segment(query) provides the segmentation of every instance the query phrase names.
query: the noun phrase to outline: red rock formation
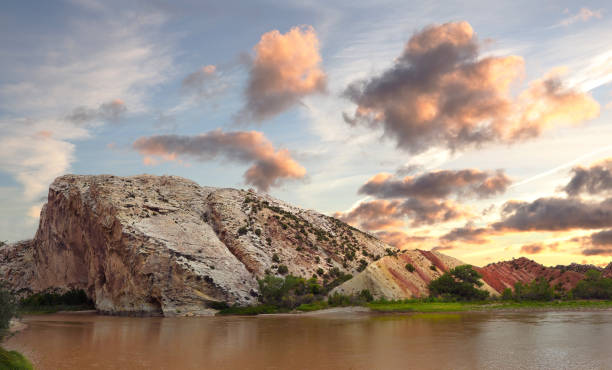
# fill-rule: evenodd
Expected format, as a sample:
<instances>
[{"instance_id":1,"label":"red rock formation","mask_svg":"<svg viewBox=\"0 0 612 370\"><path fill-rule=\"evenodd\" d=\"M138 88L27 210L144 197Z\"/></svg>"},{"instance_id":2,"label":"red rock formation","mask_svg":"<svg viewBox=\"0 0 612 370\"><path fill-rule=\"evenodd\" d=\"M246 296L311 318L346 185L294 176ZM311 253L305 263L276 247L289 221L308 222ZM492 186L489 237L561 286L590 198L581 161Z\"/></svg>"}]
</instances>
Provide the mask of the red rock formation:
<instances>
[{"instance_id":1,"label":"red rock formation","mask_svg":"<svg viewBox=\"0 0 612 370\"><path fill-rule=\"evenodd\" d=\"M522 258L490 264L482 268L476 268L483 276L483 280L500 293L506 288L512 288L516 282L527 283L539 278L543 278L549 281L551 285L561 284L565 290L571 289L583 278L583 274L575 271L558 269L551 267L546 267L522 256Z\"/></svg>"}]
</instances>

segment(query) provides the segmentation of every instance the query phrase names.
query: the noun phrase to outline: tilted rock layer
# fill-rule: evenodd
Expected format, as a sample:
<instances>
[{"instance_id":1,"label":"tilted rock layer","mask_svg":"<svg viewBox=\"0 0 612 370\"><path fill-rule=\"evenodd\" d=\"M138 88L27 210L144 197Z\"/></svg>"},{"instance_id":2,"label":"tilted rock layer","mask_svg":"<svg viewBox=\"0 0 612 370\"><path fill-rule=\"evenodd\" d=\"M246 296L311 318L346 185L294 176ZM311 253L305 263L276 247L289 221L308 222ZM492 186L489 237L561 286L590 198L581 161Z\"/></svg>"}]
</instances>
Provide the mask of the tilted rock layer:
<instances>
[{"instance_id":1,"label":"tilted rock layer","mask_svg":"<svg viewBox=\"0 0 612 370\"><path fill-rule=\"evenodd\" d=\"M343 272L355 274L359 268L385 254L388 245L337 220L313 211L296 208L266 195L243 190L203 187L189 180L177 177L143 175L131 177L66 175L56 179L50 187L47 204L42 209L39 228L33 240L0 247L0 277L22 294L47 290L76 288L85 290L94 301L98 310L109 313L182 315L189 314L208 314L214 312L210 307L216 302L245 305L256 303L258 294L257 279L268 273L275 273L280 265L285 265L291 274L304 277L323 276L334 267Z\"/></svg>"},{"instance_id":2,"label":"tilted rock layer","mask_svg":"<svg viewBox=\"0 0 612 370\"><path fill-rule=\"evenodd\" d=\"M403 250L395 255L387 256L371 264L363 272L338 287L333 291L344 294L356 294L367 288L375 298L401 299L425 297L429 295L428 285L432 281L451 269L465 263L459 260L435 251L416 250ZM484 282L482 288L494 295L497 294L496 290ZM410 270L407 266L411 266Z\"/></svg>"}]
</instances>

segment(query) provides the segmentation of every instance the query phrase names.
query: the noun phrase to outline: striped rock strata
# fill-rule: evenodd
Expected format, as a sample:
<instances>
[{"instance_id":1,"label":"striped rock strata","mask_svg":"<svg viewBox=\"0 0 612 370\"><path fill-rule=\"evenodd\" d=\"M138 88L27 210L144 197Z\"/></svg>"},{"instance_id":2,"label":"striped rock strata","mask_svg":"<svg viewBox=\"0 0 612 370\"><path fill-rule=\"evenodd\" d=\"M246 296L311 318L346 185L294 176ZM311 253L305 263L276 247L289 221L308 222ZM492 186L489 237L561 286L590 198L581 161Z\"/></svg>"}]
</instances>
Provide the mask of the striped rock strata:
<instances>
[{"instance_id":1,"label":"striped rock strata","mask_svg":"<svg viewBox=\"0 0 612 370\"><path fill-rule=\"evenodd\" d=\"M266 195L250 191L204 187L184 178L146 175L130 177L65 175L56 179L50 187L47 204L42 209L39 228L33 240L0 247L0 280L5 280L21 295L52 289L82 288L93 300L98 310L107 313L182 315L214 313L210 307L217 302L243 305L256 303L258 294L257 279L268 273L276 273L279 265L286 265L290 274L308 277L337 267L341 272L356 274L359 267L385 254L388 245L333 218L315 212L294 207Z\"/></svg>"}]
</instances>

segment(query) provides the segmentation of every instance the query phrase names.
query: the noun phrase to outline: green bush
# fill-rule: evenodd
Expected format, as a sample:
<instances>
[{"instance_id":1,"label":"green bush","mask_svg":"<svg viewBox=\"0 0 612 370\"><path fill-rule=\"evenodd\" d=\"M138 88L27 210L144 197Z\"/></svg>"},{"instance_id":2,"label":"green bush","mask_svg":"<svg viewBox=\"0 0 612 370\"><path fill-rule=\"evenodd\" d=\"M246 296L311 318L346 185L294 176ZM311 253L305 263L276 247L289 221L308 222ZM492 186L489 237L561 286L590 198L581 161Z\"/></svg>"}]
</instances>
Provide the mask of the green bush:
<instances>
[{"instance_id":1,"label":"green bush","mask_svg":"<svg viewBox=\"0 0 612 370\"><path fill-rule=\"evenodd\" d=\"M279 263L280 262L280 258L279 258L278 254L274 253L272 257L272 261L275 263Z\"/></svg>"},{"instance_id":2,"label":"green bush","mask_svg":"<svg viewBox=\"0 0 612 370\"><path fill-rule=\"evenodd\" d=\"M612 279L608 278L603 278L601 272L596 270L590 270L585 273L585 278L579 282L571 292L574 298L585 299L612 299Z\"/></svg>"},{"instance_id":3,"label":"green bush","mask_svg":"<svg viewBox=\"0 0 612 370\"><path fill-rule=\"evenodd\" d=\"M554 299L555 295L554 289L550 285L548 281L543 278L538 279L534 279L531 283L525 284L518 282L515 284L514 289L513 299L519 301L550 301Z\"/></svg>"},{"instance_id":4,"label":"green bush","mask_svg":"<svg viewBox=\"0 0 612 370\"><path fill-rule=\"evenodd\" d=\"M283 274L283 275L288 273L288 267L285 265L281 265L279 266L278 267L277 272L281 274Z\"/></svg>"},{"instance_id":5,"label":"green bush","mask_svg":"<svg viewBox=\"0 0 612 370\"><path fill-rule=\"evenodd\" d=\"M242 226L242 227L238 229L238 234L239 236L243 236L243 235L247 234L248 230L249 229L245 226Z\"/></svg>"},{"instance_id":6,"label":"green bush","mask_svg":"<svg viewBox=\"0 0 612 370\"><path fill-rule=\"evenodd\" d=\"M407 270L412 273L413 272L415 271L415 267L412 264L408 263L405 266L406 270Z\"/></svg>"},{"instance_id":7,"label":"green bush","mask_svg":"<svg viewBox=\"0 0 612 370\"><path fill-rule=\"evenodd\" d=\"M318 299L320 300L320 295L324 293L324 288L317 283L317 280L312 278L307 280L303 278L289 275L284 278L267 275L263 279L259 280L260 300L264 305L271 305L288 309L293 309L304 303L311 303Z\"/></svg>"},{"instance_id":8,"label":"green bush","mask_svg":"<svg viewBox=\"0 0 612 370\"><path fill-rule=\"evenodd\" d=\"M469 265L462 265L456 267L433 281L429 285L429 289L431 297L443 297L452 300L484 300L489 296L489 292L476 288L484 285L480 279L482 276Z\"/></svg>"}]
</instances>

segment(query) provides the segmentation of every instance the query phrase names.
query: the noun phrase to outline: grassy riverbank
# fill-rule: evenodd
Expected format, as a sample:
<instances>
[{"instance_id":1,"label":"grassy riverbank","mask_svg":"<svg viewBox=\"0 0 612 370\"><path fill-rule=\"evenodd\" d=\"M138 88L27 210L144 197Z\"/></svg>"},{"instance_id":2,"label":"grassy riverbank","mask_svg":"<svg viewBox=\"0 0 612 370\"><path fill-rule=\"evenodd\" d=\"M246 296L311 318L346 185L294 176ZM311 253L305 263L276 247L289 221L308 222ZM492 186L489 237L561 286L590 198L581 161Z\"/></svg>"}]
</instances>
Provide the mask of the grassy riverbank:
<instances>
[{"instance_id":1,"label":"grassy riverbank","mask_svg":"<svg viewBox=\"0 0 612 370\"><path fill-rule=\"evenodd\" d=\"M24 356L19 353L15 351L10 351L3 349L5 348L0 347L0 370L29 370L34 369L32 365Z\"/></svg>"},{"instance_id":2,"label":"grassy riverbank","mask_svg":"<svg viewBox=\"0 0 612 370\"><path fill-rule=\"evenodd\" d=\"M313 312L338 307L365 307L376 313L420 313L453 312L486 311L518 311L522 310L527 311L543 311L605 309L612 309L612 300L580 300L543 302L539 301L493 301L471 302L450 302L413 299L400 301L376 301L355 305L331 305L325 301L303 304L292 310L284 309L268 305L263 305L244 307L232 307L219 311L220 315L247 315Z\"/></svg>"},{"instance_id":3,"label":"grassy riverbank","mask_svg":"<svg viewBox=\"0 0 612 370\"><path fill-rule=\"evenodd\" d=\"M538 301L496 301L474 302L432 302L417 300L407 300L405 301L380 301L368 303L366 306L376 312L453 312L476 311L515 310L548 310L552 311L559 310L600 309L612 309L612 301L586 300L558 301L550 301L546 302Z\"/></svg>"}]
</instances>

